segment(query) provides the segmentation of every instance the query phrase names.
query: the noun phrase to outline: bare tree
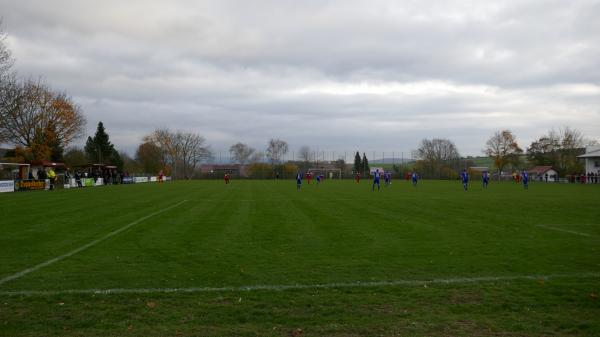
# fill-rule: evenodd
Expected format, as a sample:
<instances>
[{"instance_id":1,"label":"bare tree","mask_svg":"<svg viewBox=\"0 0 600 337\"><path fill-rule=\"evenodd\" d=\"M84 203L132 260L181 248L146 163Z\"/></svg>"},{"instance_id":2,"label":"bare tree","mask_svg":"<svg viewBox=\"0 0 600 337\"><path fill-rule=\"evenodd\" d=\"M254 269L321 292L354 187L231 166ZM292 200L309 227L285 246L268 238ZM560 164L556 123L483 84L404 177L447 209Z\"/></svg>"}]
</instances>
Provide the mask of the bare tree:
<instances>
[{"instance_id":1,"label":"bare tree","mask_svg":"<svg viewBox=\"0 0 600 337\"><path fill-rule=\"evenodd\" d=\"M151 134L146 136L143 138L144 142L155 144L156 146L160 148L161 152L162 159L165 164L170 166L173 176L177 178L177 159L180 154L180 149L177 143L176 143L172 134L169 129L155 129Z\"/></svg>"},{"instance_id":2,"label":"bare tree","mask_svg":"<svg viewBox=\"0 0 600 337\"><path fill-rule=\"evenodd\" d=\"M493 136L486 142L486 146L483 152L494 159L494 163L498 170L498 179L499 179L502 171L505 166L510 163L518 160L519 155L523 153L523 151L518 145L515 137L509 129L495 132Z\"/></svg>"},{"instance_id":3,"label":"bare tree","mask_svg":"<svg viewBox=\"0 0 600 337\"><path fill-rule=\"evenodd\" d=\"M299 159L306 163L312 161L314 156L312 151L311 150L309 146L303 145L305 146L301 146L298 153Z\"/></svg>"},{"instance_id":4,"label":"bare tree","mask_svg":"<svg viewBox=\"0 0 600 337\"><path fill-rule=\"evenodd\" d=\"M313 153L309 147L305 145L301 146L298 153L298 157L301 162L302 160L302 168L306 170L307 169L309 168L311 160L312 162L314 158L314 157Z\"/></svg>"},{"instance_id":5,"label":"bare tree","mask_svg":"<svg viewBox=\"0 0 600 337\"><path fill-rule=\"evenodd\" d=\"M441 177L443 169L448 169L458 160L460 156L454 143L447 139L430 139L423 139L418 149L412 154L421 161L421 167L422 173L427 175Z\"/></svg>"},{"instance_id":6,"label":"bare tree","mask_svg":"<svg viewBox=\"0 0 600 337\"><path fill-rule=\"evenodd\" d=\"M180 144L182 168L183 178L190 179L192 178L198 164L202 161L211 157L211 152L209 148L204 146L205 139L200 135L189 132L177 132L175 135L176 142Z\"/></svg>"},{"instance_id":7,"label":"bare tree","mask_svg":"<svg viewBox=\"0 0 600 337\"><path fill-rule=\"evenodd\" d=\"M264 152L257 151L249 159L251 163L260 163L264 161L265 156Z\"/></svg>"},{"instance_id":8,"label":"bare tree","mask_svg":"<svg viewBox=\"0 0 600 337\"><path fill-rule=\"evenodd\" d=\"M585 139L580 131L567 126L561 128L557 131L553 130L550 131L550 135L559 145L559 150L556 159L555 165L560 174L568 174L575 173L582 170L583 168L582 164L578 161L577 156L585 152L584 147L590 142L585 140Z\"/></svg>"},{"instance_id":9,"label":"bare tree","mask_svg":"<svg viewBox=\"0 0 600 337\"><path fill-rule=\"evenodd\" d=\"M47 85L29 80L19 84L16 80L12 80L2 85L0 96L0 139L16 145L21 145L31 149L40 139L38 135L44 133L50 125L55 129L54 138L62 147L66 147L75 139L81 136L86 122L80 108L65 94L52 91Z\"/></svg>"},{"instance_id":10,"label":"bare tree","mask_svg":"<svg viewBox=\"0 0 600 337\"><path fill-rule=\"evenodd\" d=\"M14 75L10 76L2 76L0 79L0 143L8 143L13 132L17 130L4 130L8 128L9 120L12 120L19 115L19 102L22 95L22 91Z\"/></svg>"},{"instance_id":11,"label":"bare tree","mask_svg":"<svg viewBox=\"0 0 600 337\"><path fill-rule=\"evenodd\" d=\"M178 131L174 133L167 129L157 129L150 135L144 137L144 141L152 143L160 148L165 162L170 164L172 168L172 175L180 178L191 179L197 167L198 163L211 157L212 153L208 147L204 145L205 139L200 135L189 132Z\"/></svg>"},{"instance_id":12,"label":"bare tree","mask_svg":"<svg viewBox=\"0 0 600 337\"><path fill-rule=\"evenodd\" d=\"M532 142L527 151L527 155L529 160L537 165L548 165L554 167L562 175L580 172L583 167L581 163L577 160L577 156L584 152L584 147L593 143L585 139L580 131L567 126L556 130L552 129L547 134Z\"/></svg>"},{"instance_id":13,"label":"bare tree","mask_svg":"<svg viewBox=\"0 0 600 337\"><path fill-rule=\"evenodd\" d=\"M272 164L276 164L281 163L285 154L288 152L288 145L285 141L278 139L271 139L267 148L266 153L267 158L271 161Z\"/></svg>"},{"instance_id":14,"label":"bare tree","mask_svg":"<svg viewBox=\"0 0 600 337\"><path fill-rule=\"evenodd\" d=\"M8 48L5 43L6 39L6 34L2 28L2 22L0 19L0 81L3 80L2 76L6 75L12 66L14 61Z\"/></svg>"},{"instance_id":15,"label":"bare tree","mask_svg":"<svg viewBox=\"0 0 600 337\"><path fill-rule=\"evenodd\" d=\"M5 124L3 115L8 111L15 109L14 105L16 104L19 91L17 88L17 82L14 74L9 74L9 71L13 64L13 60L10 51L5 43L6 35L2 28L2 22L0 19L0 124ZM0 126L0 144L4 143L9 141L8 136L2 131Z\"/></svg>"},{"instance_id":16,"label":"bare tree","mask_svg":"<svg viewBox=\"0 0 600 337\"><path fill-rule=\"evenodd\" d=\"M241 165L245 165L250 159L252 155L256 150L243 143L238 142L230 147L229 151L231 155L232 159Z\"/></svg>"}]
</instances>

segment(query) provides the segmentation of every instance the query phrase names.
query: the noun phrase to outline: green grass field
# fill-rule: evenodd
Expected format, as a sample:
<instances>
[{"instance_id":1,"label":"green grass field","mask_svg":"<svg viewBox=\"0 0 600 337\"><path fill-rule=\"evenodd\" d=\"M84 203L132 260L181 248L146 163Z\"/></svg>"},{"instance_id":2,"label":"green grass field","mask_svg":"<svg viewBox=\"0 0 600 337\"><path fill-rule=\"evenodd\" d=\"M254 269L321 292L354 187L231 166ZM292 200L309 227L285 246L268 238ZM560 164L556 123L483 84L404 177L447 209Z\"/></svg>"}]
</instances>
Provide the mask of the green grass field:
<instances>
[{"instance_id":1,"label":"green grass field","mask_svg":"<svg viewBox=\"0 0 600 337\"><path fill-rule=\"evenodd\" d=\"M532 184L527 192L513 183L493 184L485 191L476 183L465 193L459 182L421 181L416 189L407 182L396 180L391 187L372 193L368 182L328 181L321 185L306 185L297 193L294 181L235 181L227 187L220 181L197 181L7 194L0 194L0 336L387 336L600 336L600 186Z\"/></svg>"}]
</instances>

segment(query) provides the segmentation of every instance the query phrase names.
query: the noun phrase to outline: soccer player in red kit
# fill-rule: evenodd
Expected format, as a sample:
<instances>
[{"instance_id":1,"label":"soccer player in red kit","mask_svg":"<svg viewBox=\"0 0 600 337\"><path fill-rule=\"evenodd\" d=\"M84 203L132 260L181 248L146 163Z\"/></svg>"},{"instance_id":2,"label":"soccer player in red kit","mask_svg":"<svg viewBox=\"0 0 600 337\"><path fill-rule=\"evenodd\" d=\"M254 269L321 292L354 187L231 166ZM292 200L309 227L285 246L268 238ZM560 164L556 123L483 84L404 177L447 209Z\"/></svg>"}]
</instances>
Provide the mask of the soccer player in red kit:
<instances>
[{"instance_id":1,"label":"soccer player in red kit","mask_svg":"<svg viewBox=\"0 0 600 337\"><path fill-rule=\"evenodd\" d=\"M360 183L360 174L358 171L355 176L355 179L356 183Z\"/></svg>"},{"instance_id":2,"label":"soccer player in red kit","mask_svg":"<svg viewBox=\"0 0 600 337\"><path fill-rule=\"evenodd\" d=\"M230 178L230 177L229 173L226 173L224 177L225 183L225 184L229 184Z\"/></svg>"}]
</instances>

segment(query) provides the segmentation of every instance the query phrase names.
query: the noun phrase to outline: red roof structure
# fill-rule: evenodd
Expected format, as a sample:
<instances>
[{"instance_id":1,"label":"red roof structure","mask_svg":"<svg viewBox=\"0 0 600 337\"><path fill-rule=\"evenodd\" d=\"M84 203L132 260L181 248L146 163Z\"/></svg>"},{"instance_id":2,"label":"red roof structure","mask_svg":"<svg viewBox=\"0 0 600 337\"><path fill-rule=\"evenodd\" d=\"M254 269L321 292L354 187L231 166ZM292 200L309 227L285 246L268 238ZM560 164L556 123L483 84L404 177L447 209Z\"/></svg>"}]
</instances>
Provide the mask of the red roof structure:
<instances>
[{"instance_id":1,"label":"red roof structure","mask_svg":"<svg viewBox=\"0 0 600 337\"><path fill-rule=\"evenodd\" d=\"M64 168L66 167L64 163L51 162L46 160L36 160L30 162L31 166L51 167L56 168Z\"/></svg>"},{"instance_id":2,"label":"red roof structure","mask_svg":"<svg viewBox=\"0 0 600 337\"><path fill-rule=\"evenodd\" d=\"M538 175L542 175L549 171L549 170L553 170L553 167L551 166L537 166L529 170L529 174L530 173Z\"/></svg>"}]
</instances>

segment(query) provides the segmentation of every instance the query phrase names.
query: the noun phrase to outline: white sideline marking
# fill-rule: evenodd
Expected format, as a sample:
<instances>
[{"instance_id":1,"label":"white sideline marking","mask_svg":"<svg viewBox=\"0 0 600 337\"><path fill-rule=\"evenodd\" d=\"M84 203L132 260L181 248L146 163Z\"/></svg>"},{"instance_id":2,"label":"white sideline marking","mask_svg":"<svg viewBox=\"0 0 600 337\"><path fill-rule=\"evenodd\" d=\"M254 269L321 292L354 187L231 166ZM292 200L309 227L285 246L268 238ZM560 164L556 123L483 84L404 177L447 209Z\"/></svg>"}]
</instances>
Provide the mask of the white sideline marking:
<instances>
[{"instance_id":1,"label":"white sideline marking","mask_svg":"<svg viewBox=\"0 0 600 337\"><path fill-rule=\"evenodd\" d=\"M380 287L407 286L422 286L430 284L459 284L504 281L533 280L546 280L562 278L574 278L578 279L589 278L600 278L600 273L579 273L573 274L533 275L497 276L471 277L471 278L465 277L423 280L407 280L351 282L312 284L270 285L259 285L232 287L202 287L180 288L130 288L94 289L45 290L28 290L0 291L0 296L21 296L44 295L87 294L109 295L114 294L144 294L167 293L198 293L231 292L276 291L312 289L357 288Z\"/></svg>"},{"instance_id":2,"label":"white sideline marking","mask_svg":"<svg viewBox=\"0 0 600 337\"><path fill-rule=\"evenodd\" d=\"M562 229L563 228L559 228L543 225L537 225L537 227L540 227L552 230L564 232L576 235L582 236L591 237L592 235L580 232Z\"/></svg>"},{"instance_id":3,"label":"white sideline marking","mask_svg":"<svg viewBox=\"0 0 600 337\"><path fill-rule=\"evenodd\" d=\"M74 255L91 247L113 236L118 234L143 221L149 218L167 211L180 205L188 200L184 200L176 204L163 209L145 216L120 228L109 233L102 237L82 246L67 253L54 258L19 272L9 276L0 279L0 285L4 284L10 281L21 277L30 273Z\"/></svg>"}]
</instances>

